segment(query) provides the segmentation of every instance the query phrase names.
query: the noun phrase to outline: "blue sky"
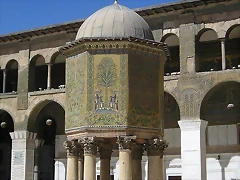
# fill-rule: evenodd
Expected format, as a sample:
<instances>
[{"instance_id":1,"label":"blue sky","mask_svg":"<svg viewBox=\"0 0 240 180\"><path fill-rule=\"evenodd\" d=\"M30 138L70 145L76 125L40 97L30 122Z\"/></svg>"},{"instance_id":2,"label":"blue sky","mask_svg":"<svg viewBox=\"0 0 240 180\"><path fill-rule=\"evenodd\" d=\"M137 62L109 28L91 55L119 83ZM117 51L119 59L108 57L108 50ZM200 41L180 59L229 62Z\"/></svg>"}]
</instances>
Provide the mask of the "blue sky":
<instances>
[{"instance_id":1,"label":"blue sky","mask_svg":"<svg viewBox=\"0 0 240 180\"><path fill-rule=\"evenodd\" d=\"M82 19L87 17L97 10L103 7L111 4L115 0L0 0L0 35L37 28L43 26L61 23L74 20ZM121 4L130 8L137 8L159 4L175 1L177 0L118 0L119 4Z\"/></svg>"}]
</instances>

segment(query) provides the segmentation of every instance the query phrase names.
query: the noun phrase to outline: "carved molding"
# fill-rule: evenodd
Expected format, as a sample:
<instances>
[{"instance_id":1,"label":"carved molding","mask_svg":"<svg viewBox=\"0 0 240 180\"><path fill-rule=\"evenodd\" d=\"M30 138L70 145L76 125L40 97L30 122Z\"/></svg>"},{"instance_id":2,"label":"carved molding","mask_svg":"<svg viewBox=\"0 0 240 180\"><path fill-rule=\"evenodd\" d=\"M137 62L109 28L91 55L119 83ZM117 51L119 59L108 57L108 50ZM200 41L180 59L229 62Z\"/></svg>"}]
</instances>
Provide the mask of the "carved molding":
<instances>
[{"instance_id":1,"label":"carved molding","mask_svg":"<svg viewBox=\"0 0 240 180\"><path fill-rule=\"evenodd\" d=\"M180 127L181 130L205 130L207 126L208 122L203 120L181 120L179 121L178 122L178 123Z\"/></svg>"},{"instance_id":2,"label":"carved molding","mask_svg":"<svg viewBox=\"0 0 240 180\"><path fill-rule=\"evenodd\" d=\"M168 146L168 143L164 140L158 139L160 138L154 138L156 139L149 140L149 141L146 145L146 149L148 157L149 156L160 156L162 159L165 150Z\"/></svg>"},{"instance_id":3,"label":"carved molding","mask_svg":"<svg viewBox=\"0 0 240 180\"><path fill-rule=\"evenodd\" d=\"M96 137L85 137L83 140L83 144L84 154L88 154L95 155L97 154L97 142L95 138Z\"/></svg>"},{"instance_id":4,"label":"carved molding","mask_svg":"<svg viewBox=\"0 0 240 180\"><path fill-rule=\"evenodd\" d=\"M133 145L134 141L136 138L136 136L119 136L117 140L117 144L119 145L119 149L120 151L123 150L131 150L131 146Z\"/></svg>"},{"instance_id":5,"label":"carved molding","mask_svg":"<svg viewBox=\"0 0 240 180\"><path fill-rule=\"evenodd\" d=\"M32 140L36 139L36 137L37 133L30 132L26 131L13 131L15 132L11 132L10 135L12 139L12 140L19 139L28 139Z\"/></svg>"}]
</instances>

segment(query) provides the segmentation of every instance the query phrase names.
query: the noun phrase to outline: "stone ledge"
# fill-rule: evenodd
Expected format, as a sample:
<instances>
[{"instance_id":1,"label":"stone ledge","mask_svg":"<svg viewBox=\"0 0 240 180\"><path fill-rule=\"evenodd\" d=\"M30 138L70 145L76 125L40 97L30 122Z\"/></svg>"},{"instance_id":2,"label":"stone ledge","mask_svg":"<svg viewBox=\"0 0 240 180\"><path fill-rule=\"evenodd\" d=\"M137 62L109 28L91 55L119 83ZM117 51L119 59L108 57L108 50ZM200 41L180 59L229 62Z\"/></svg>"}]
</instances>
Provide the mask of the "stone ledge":
<instances>
[{"instance_id":1,"label":"stone ledge","mask_svg":"<svg viewBox=\"0 0 240 180\"><path fill-rule=\"evenodd\" d=\"M52 89L48 90L48 89L42 91L38 91L30 92L29 93L28 92L29 96L37 96L41 95L52 94L65 93L65 88L63 89Z\"/></svg>"},{"instance_id":2,"label":"stone ledge","mask_svg":"<svg viewBox=\"0 0 240 180\"><path fill-rule=\"evenodd\" d=\"M1 93L0 95L0 99L4 99L13 98L17 97L17 92L13 92L9 93Z\"/></svg>"},{"instance_id":3,"label":"stone ledge","mask_svg":"<svg viewBox=\"0 0 240 180\"><path fill-rule=\"evenodd\" d=\"M207 146L206 150L207 154L223 153L239 153L240 151L240 145L229 145L225 146L223 145L219 145L217 146Z\"/></svg>"}]
</instances>

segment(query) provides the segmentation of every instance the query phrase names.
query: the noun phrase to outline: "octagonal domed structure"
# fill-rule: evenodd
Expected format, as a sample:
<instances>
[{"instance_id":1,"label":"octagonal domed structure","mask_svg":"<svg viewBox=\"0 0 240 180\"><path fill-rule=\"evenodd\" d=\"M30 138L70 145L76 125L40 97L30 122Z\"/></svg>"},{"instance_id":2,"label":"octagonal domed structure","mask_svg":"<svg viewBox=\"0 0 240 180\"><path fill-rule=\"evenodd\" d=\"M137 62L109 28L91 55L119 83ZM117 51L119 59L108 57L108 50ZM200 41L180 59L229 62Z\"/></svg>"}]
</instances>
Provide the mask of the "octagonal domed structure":
<instances>
[{"instance_id":1,"label":"octagonal domed structure","mask_svg":"<svg viewBox=\"0 0 240 180\"><path fill-rule=\"evenodd\" d=\"M76 40L82 38L112 38L131 37L150 40L154 40L152 32L149 26L145 20L139 15L134 11L126 7L119 4L116 1L111 5L103 8L97 11L85 20L78 31L76 38Z\"/></svg>"}]
</instances>

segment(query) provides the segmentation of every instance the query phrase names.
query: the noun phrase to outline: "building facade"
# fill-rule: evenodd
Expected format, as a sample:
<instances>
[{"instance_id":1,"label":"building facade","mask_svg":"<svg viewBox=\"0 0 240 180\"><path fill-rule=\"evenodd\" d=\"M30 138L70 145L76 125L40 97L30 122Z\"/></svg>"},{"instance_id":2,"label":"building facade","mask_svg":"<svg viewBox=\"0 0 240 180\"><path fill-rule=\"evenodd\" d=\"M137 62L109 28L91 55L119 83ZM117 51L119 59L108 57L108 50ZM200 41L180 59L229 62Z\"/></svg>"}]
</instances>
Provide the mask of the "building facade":
<instances>
[{"instance_id":1,"label":"building facade","mask_svg":"<svg viewBox=\"0 0 240 180\"><path fill-rule=\"evenodd\" d=\"M169 144L163 156L163 179L170 180L181 179L240 179L240 55L240 2L236 0L194 0L191 0L143 8L134 10L144 18L151 28L155 42L167 43L171 57L165 62L164 73L164 138ZM78 31L84 20L72 22L6 35L0 36L0 93L0 179L23 179L64 180L67 168L67 153L62 144L67 140L65 131L67 122L66 113L68 107L66 91L66 58L58 49L75 40ZM110 167L111 176L117 180L119 176L119 160L117 152L113 152ZM142 179L148 179L148 159L146 153L141 160L142 168ZM100 160L97 159L96 170L96 176L100 175Z\"/></svg>"}]
</instances>

